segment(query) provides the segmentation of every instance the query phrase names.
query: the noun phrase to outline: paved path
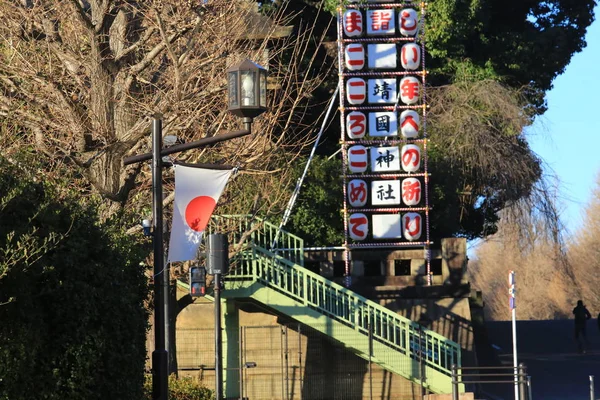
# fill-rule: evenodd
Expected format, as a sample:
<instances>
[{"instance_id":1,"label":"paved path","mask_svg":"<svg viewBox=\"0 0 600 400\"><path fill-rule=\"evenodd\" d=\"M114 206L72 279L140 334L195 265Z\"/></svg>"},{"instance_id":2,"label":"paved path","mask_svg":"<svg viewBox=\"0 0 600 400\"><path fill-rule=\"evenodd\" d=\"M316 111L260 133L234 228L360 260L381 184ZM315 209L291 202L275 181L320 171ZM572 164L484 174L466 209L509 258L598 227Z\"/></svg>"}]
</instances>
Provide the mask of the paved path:
<instances>
[{"instance_id":1,"label":"paved path","mask_svg":"<svg viewBox=\"0 0 600 400\"><path fill-rule=\"evenodd\" d=\"M579 354L573 335L574 329L572 320L535 321L517 321L517 331L518 363L523 362L526 366L532 381L532 400L590 400L590 393L589 376L594 374L596 382L595 398L600 399L600 334L595 318L588 322L587 332L590 343L585 354ZM513 361L512 350L512 330L510 321L503 322L487 322L488 335L491 343L499 347L498 354L504 365L512 366ZM506 400L514 400L514 388L501 388L493 387L491 392Z\"/></svg>"}]
</instances>

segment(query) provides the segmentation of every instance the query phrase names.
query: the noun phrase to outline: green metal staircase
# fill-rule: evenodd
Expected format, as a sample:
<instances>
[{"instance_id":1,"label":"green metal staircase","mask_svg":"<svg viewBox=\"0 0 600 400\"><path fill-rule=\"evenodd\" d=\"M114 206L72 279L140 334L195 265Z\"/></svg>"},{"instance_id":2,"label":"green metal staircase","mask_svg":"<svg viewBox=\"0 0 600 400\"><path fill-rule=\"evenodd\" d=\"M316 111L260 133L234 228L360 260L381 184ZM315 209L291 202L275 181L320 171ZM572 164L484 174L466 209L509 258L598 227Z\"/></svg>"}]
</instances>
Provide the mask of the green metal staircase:
<instances>
[{"instance_id":1,"label":"green metal staircase","mask_svg":"<svg viewBox=\"0 0 600 400\"><path fill-rule=\"evenodd\" d=\"M283 251L268 251L279 228L265 221L234 216L218 216L213 221L220 231L227 224L233 237L230 243L241 245L241 249L231 261L230 271L226 277L223 298L249 298L261 303L277 312L292 318L324 334L341 343L352 352L414 382L421 383L434 393L451 393L451 368L453 364L461 366L461 350L458 344L428 329L421 329L420 325L392 311L302 267L303 259L303 244L301 239L286 232L281 232L278 241ZM252 232L241 240L240 232ZM236 230L230 228L232 224L237 224Z\"/></svg>"}]
</instances>

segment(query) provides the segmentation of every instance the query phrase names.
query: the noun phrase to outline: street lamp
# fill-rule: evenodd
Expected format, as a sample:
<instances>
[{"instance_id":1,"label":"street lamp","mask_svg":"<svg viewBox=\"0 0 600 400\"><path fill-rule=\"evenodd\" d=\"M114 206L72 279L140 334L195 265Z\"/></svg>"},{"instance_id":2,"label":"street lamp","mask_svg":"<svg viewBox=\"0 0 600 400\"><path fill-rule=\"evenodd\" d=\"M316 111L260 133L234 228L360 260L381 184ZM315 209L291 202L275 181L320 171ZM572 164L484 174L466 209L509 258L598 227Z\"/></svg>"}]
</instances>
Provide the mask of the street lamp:
<instances>
[{"instance_id":1,"label":"street lamp","mask_svg":"<svg viewBox=\"0 0 600 400\"><path fill-rule=\"evenodd\" d=\"M259 65L247 59L239 64L227 70L228 76L228 110L233 114L242 118L248 130L253 118L261 114L267 110L266 98L267 82L267 70Z\"/></svg>"},{"instance_id":2,"label":"street lamp","mask_svg":"<svg viewBox=\"0 0 600 400\"><path fill-rule=\"evenodd\" d=\"M127 165L152 160L153 215L152 224L152 230L154 257L154 309L155 348L152 355L152 372L153 376L152 395L152 400L168 400L168 353L166 332L168 332L168 273L164 267L162 195L162 170L163 164L162 157L189 149L205 147L220 142L247 135L251 133L251 125L253 118L266 111L266 69L248 60L244 60L242 63L228 70L229 110L235 115L243 117L245 130L228 132L193 142L173 145L163 149L162 114L156 114L153 119L152 126L152 152L124 158L123 163ZM145 221L144 231L148 234L150 221ZM205 164L203 167L211 168Z\"/></svg>"}]
</instances>

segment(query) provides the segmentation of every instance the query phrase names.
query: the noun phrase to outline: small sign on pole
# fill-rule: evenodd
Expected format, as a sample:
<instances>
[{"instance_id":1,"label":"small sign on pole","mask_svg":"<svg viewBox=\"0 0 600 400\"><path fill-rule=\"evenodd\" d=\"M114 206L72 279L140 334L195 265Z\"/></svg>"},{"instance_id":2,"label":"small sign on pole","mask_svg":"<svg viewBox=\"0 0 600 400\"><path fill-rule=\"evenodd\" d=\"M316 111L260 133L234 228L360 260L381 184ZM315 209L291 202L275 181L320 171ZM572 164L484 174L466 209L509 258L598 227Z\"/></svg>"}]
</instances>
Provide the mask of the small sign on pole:
<instances>
[{"instance_id":1,"label":"small sign on pole","mask_svg":"<svg viewBox=\"0 0 600 400\"><path fill-rule=\"evenodd\" d=\"M508 275L509 291L509 306L511 311L512 317L512 326L513 348L513 355L514 377L514 384L515 400L519 400L519 371L517 357L517 347L516 324L516 302L515 298L516 294L515 283L515 272L511 270Z\"/></svg>"},{"instance_id":2,"label":"small sign on pole","mask_svg":"<svg viewBox=\"0 0 600 400\"><path fill-rule=\"evenodd\" d=\"M516 308L515 293L516 295L515 288L515 275L514 271L510 271L509 274L508 280L509 284L509 306L511 311L515 309Z\"/></svg>"}]
</instances>

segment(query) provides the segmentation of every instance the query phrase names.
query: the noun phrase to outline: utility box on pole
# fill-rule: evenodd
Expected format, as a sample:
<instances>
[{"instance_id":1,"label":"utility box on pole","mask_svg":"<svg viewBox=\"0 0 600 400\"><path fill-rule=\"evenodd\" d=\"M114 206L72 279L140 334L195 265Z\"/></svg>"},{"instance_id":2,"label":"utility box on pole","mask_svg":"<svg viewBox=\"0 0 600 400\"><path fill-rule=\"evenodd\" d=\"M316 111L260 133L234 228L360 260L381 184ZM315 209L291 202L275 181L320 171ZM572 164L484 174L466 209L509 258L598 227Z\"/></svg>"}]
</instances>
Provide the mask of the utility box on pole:
<instances>
[{"instance_id":1,"label":"utility box on pole","mask_svg":"<svg viewBox=\"0 0 600 400\"><path fill-rule=\"evenodd\" d=\"M225 275L228 271L229 264L228 251L228 242L226 234L211 234L207 236L206 249L206 257L207 273L211 275Z\"/></svg>"}]
</instances>

